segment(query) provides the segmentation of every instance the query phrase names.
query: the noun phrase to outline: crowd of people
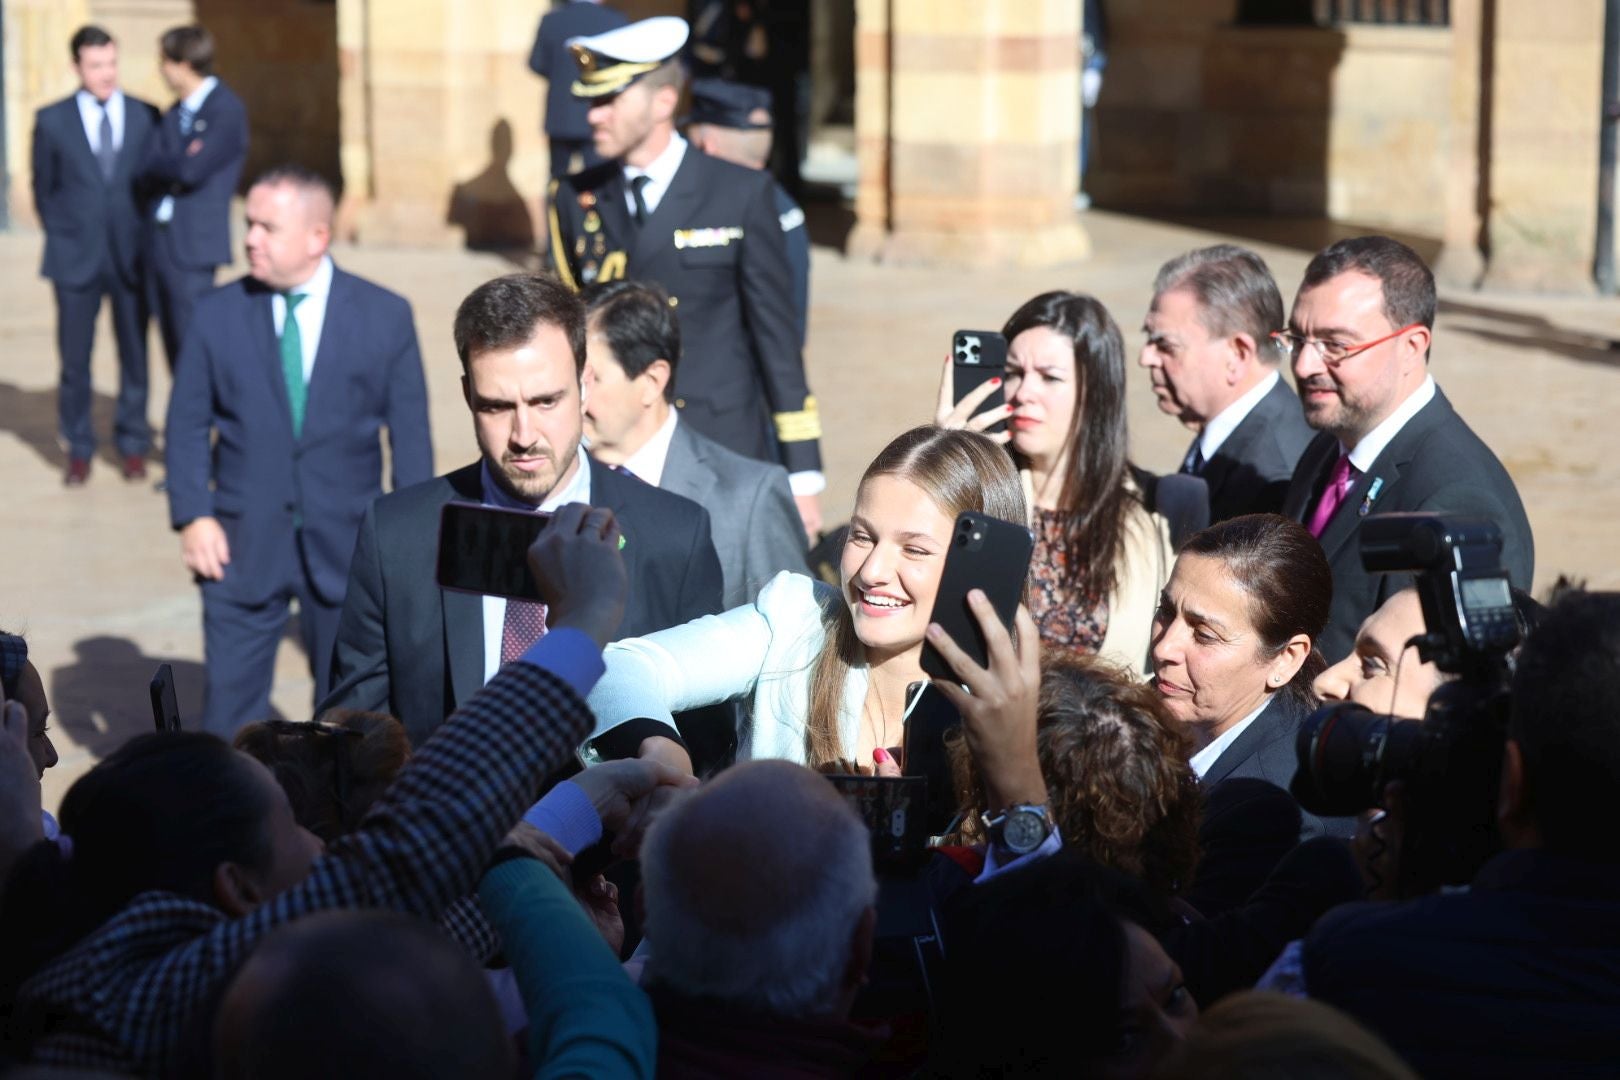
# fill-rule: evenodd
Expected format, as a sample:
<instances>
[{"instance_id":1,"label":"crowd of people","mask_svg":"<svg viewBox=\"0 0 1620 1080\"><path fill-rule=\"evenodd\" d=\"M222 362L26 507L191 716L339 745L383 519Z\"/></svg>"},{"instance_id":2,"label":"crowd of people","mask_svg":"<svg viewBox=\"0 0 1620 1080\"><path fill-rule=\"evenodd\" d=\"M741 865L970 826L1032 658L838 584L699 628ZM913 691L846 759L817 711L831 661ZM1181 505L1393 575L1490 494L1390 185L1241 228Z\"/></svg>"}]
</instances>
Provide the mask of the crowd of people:
<instances>
[{"instance_id":1,"label":"crowd of people","mask_svg":"<svg viewBox=\"0 0 1620 1080\"><path fill-rule=\"evenodd\" d=\"M1603 687L1620 688L1620 596L1571 589L1544 607L1530 600L1534 540L1512 478L1446 400L1428 369L1436 308L1433 274L1410 248L1382 235L1339 241L1313 257L1289 307L1261 257L1227 244L1178 255L1155 278L1139 356L1161 410L1194 434L1179 471L1160 477L1131 461L1125 337L1108 307L1081 292L1043 292L1007 316L1005 372L957 399L948 358L932 423L897 431L862 474L829 575L810 570L808 544L821 532L819 418L803 372L803 287L768 175L769 96L725 84L701 88L689 138L678 132L687 24L665 19L541 30L531 63L585 126L554 131L550 269L494 278L464 297L451 328L479 459L433 477L421 356L406 301L333 265L331 184L296 164L273 167L247 185L247 276L213 288L227 255L187 231L235 187L246 138L200 27L170 31L160 45L178 101L164 116L117 91L116 43L89 26L70 45L83 89L38 116L34 179L59 306L69 485L87 480L84 314L112 295L130 401L117 432L131 478L147 448L141 341L153 297L176 376L164 431L170 518L202 593L208 676L203 714L117 747L45 812L39 779L55 762L44 689L21 637L0 633L0 1065L173 1076L1436 1076L1611 1075L1620 1059L1620 852L1603 811L1620 773L1620 731ZM1365 521L1401 511L1470 516L1492 525L1524 641L1503 660L1493 708L1459 714L1464 674L1436 658L1437 608L1410 576L1367 571L1358 543ZM1303 736L1327 738L1320 706L1388 716L1378 748L1429 738L1421 770L1375 777L1363 814L1327 811L1300 787ZM523 558L534 597L455 591L438 584L440 515L457 503L549 517ZM964 596L976 640L953 640L934 614L961 515L1027 530L1033 553L1010 621L979 587ZM1443 753L1462 715L1492 781L1472 836L1451 838L1428 814L1467 761ZM294 600L317 684L310 720L269 718L273 652ZM923 755L941 760L950 817L895 859ZM1462 847L1481 854L1440 892L1420 862ZM924 746L924 713L953 719Z\"/></svg>"}]
</instances>

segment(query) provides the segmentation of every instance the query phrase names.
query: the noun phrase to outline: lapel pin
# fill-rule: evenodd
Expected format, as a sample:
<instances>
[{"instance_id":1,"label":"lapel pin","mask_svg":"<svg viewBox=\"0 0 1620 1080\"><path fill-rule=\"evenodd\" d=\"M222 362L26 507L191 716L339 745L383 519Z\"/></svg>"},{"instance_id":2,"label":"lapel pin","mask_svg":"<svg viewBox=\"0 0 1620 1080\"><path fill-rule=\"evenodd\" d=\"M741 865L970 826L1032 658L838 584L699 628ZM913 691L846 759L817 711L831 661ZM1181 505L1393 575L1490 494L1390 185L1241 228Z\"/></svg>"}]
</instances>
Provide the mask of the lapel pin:
<instances>
[{"instance_id":1,"label":"lapel pin","mask_svg":"<svg viewBox=\"0 0 1620 1080\"><path fill-rule=\"evenodd\" d=\"M1372 482L1358 510L1358 518L1367 516L1384 483L1383 477L1375 477Z\"/></svg>"}]
</instances>

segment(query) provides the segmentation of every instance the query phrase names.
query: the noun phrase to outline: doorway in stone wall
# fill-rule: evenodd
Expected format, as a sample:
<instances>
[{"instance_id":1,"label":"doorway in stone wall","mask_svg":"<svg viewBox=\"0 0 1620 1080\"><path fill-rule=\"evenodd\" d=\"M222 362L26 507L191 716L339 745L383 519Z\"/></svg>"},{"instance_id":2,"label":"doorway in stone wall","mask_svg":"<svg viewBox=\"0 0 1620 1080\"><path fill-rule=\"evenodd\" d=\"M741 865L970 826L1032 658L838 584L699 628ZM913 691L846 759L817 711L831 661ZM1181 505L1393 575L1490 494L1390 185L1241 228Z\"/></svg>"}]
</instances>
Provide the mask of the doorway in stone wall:
<instances>
[{"instance_id":1,"label":"doorway in stone wall","mask_svg":"<svg viewBox=\"0 0 1620 1080\"><path fill-rule=\"evenodd\" d=\"M249 115L250 146L242 181L243 189L263 169L286 162L300 164L326 177L341 194L339 84L336 0L255 0L251 4L235 0L194 0L196 20L216 38L216 71L244 100Z\"/></svg>"}]
</instances>

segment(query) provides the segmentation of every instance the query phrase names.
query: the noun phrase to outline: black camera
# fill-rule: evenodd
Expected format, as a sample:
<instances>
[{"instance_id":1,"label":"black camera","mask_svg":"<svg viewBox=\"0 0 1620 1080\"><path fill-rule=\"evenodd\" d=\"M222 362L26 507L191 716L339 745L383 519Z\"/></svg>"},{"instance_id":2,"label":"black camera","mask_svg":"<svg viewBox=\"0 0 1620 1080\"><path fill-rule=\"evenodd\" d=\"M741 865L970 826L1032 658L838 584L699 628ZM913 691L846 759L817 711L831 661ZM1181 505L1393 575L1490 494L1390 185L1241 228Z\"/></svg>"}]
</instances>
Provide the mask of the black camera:
<instances>
[{"instance_id":1,"label":"black camera","mask_svg":"<svg viewBox=\"0 0 1620 1080\"><path fill-rule=\"evenodd\" d=\"M1454 677L1432 695L1422 721L1401 721L1349 702L1327 705L1309 716L1297 734L1298 767L1291 790L1303 809L1325 816L1347 816L1380 804L1387 784L1401 781L1405 790L1405 828L1398 868L1400 892L1410 896L1466 881L1499 848L1495 810L1507 721L1509 658L1520 637L1508 575L1501 562L1503 539L1499 526L1486 518L1422 513L1393 513L1366 517L1360 528L1360 552L1364 568L1373 573L1414 575L1427 632L1414 640L1421 658Z\"/></svg>"}]
</instances>

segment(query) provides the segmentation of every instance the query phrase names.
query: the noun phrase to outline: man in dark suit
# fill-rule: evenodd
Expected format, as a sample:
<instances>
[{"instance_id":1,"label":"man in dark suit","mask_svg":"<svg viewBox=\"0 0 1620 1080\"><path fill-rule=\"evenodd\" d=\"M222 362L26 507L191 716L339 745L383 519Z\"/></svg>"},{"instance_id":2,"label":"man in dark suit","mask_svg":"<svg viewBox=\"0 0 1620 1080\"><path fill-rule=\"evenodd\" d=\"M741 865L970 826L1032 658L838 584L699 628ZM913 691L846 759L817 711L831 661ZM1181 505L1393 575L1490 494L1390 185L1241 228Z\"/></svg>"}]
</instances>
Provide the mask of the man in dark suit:
<instances>
[{"instance_id":1,"label":"man in dark suit","mask_svg":"<svg viewBox=\"0 0 1620 1080\"><path fill-rule=\"evenodd\" d=\"M1358 626L1390 595L1410 582L1402 575L1372 575L1363 569L1357 541L1360 520L1369 513L1420 511L1478 514L1496 521L1504 535L1503 559L1514 586L1528 591L1534 572L1533 535L1515 485L1500 461L1453 409L1426 369L1437 300L1431 271L1411 249L1388 237L1372 236L1340 241L1317 255L1308 266L1284 334L1307 422L1320 432L1302 455L1281 512L1302 522L1321 542L1334 574L1330 624L1316 643L1326 657L1342 657L1352 649Z\"/></svg>"},{"instance_id":2,"label":"man in dark suit","mask_svg":"<svg viewBox=\"0 0 1620 1080\"><path fill-rule=\"evenodd\" d=\"M632 588L620 634L634 637L718 611L722 577L702 508L590 460L581 445L586 319L579 297L552 278L516 273L488 282L466 297L456 315L455 340L463 368L463 386L482 456L481 462L377 500L365 512L354 554L333 663L333 691L322 706L386 711L399 718L417 745L508 661L544 632L544 607L521 601L442 590L436 583L435 562L440 509L453 499L533 513L576 502L612 509L625 539L624 557ZM659 756L690 773L691 759L663 724L630 722L596 743L603 756Z\"/></svg>"},{"instance_id":3,"label":"man in dark suit","mask_svg":"<svg viewBox=\"0 0 1620 1080\"><path fill-rule=\"evenodd\" d=\"M626 25L627 19L623 14L597 0L563 0L541 19L529 60L530 70L547 81L544 129L549 141L551 178L556 179L602 163L592 144L590 127L587 121L588 104L572 95L571 86L581 73L567 45L572 38L597 34Z\"/></svg>"},{"instance_id":4,"label":"man in dark suit","mask_svg":"<svg viewBox=\"0 0 1620 1080\"><path fill-rule=\"evenodd\" d=\"M1298 459L1313 436L1296 397L1278 371L1283 354L1270 335L1283 327L1284 316L1280 292L1264 261L1255 253L1234 245L1219 245L1187 252L1161 267L1143 329L1147 337L1138 362L1149 370L1160 409L1198 433L1179 467L1182 474L1202 477L1208 489L1210 523L1246 514L1280 510Z\"/></svg>"},{"instance_id":5,"label":"man in dark suit","mask_svg":"<svg viewBox=\"0 0 1620 1080\"><path fill-rule=\"evenodd\" d=\"M771 156L772 134L771 96L764 88L712 78L693 80L691 87L691 111L687 121L686 137L694 147L713 157L757 170L766 171ZM810 247L803 209L773 177L773 193L793 278L793 294L801 350L806 340L807 332Z\"/></svg>"},{"instance_id":6,"label":"man in dark suit","mask_svg":"<svg viewBox=\"0 0 1620 1080\"><path fill-rule=\"evenodd\" d=\"M693 501L708 511L724 583L723 608L750 603L765 584L783 569L807 573L805 540L783 467L743 457L721 446L684 424L670 402L682 350L679 324L665 292L657 285L617 281L589 286L582 294L588 310L586 435L593 458Z\"/></svg>"},{"instance_id":7,"label":"man in dark suit","mask_svg":"<svg viewBox=\"0 0 1620 1080\"><path fill-rule=\"evenodd\" d=\"M245 108L239 97L213 73L214 41L200 25L171 28L160 39L160 72L178 100L168 111L148 147L140 179L156 200L146 222L145 250L149 268L149 297L157 317L171 371L181 351L184 333L197 299L213 285L216 269L231 262L230 208L246 157L249 133Z\"/></svg>"},{"instance_id":8,"label":"man in dark suit","mask_svg":"<svg viewBox=\"0 0 1620 1080\"><path fill-rule=\"evenodd\" d=\"M404 298L336 268L328 255L334 196L326 180L299 166L282 166L266 172L251 186L246 200L248 276L209 292L198 303L176 374L167 423L168 493L172 526L180 531L183 560L202 586L207 674L203 727L224 736L267 714L277 647L285 629L288 600L297 598L302 634L319 698L325 694L348 567L364 506L381 491L380 428L387 426L395 489L433 475L425 383L411 310Z\"/></svg>"},{"instance_id":9,"label":"man in dark suit","mask_svg":"<svg viewBox=\"0 0 1620 1080\"><path fill-rule=\"evenodd\" d=\"M146 413L148 380L146 334L148 311L142 285L139 247L140 209L133 181L159 117L154 107L119 90L117 45L102 28L87 25L74 34L70 47L81 88L72 95L37 112L32 144L32 181L36 209L47 240L40 274L52 281L57 307L57 337L61 367L58 408L60 436L68 447L69 460L64 480L69 487L85 483L96 444L91 418L91 357L96 319L104 296L110 300L121 371L114 435L125 478L142 478L152 435Z\"/></svg>"},{"instance_id":10,"label":"man in dark suit","mask_svg":"<svg viewBox=\"0 0 1620 1080\"><path fill-rule=\"evenodd\" d=\"M1288 988L1344 1010L1382 1037L1424 1076L1611 1076L1620 1057L1620 1034L1612 1019L1620 1014L1620 834L1613 826L1613 793L1620 784L1620 728L1613 702L1620 691L1620 595L1576 593L1563 598L1529 636L1517 660L1495 818L1504 849L1479 868L1470 886L1401 903L1369 902L1345 905L1328 914L1272 968Z\"/></svg>"},{"instance_id":11,"label":"man in dark suit","mask_svg":"<svg viewBox=\"0 0 1620 1080\"><path fill-rule=\"evenodd\" d=\"M597 150L608 162L552 185L550 258L555 271L572 287L629 277L662 284L680 307L687 334L686 360L677 378L675 403L687 423L733 451L763 460L780 461L787 469L806 533L813 538L820 531L820 419L805 377L792 299L792 280L770 176L698 153L673 128L684 76L678 54L687 39L685 22L662 16L572 43L582 71L573 92L594 103L588 113Z\"/></svg>"}]
</instances>

